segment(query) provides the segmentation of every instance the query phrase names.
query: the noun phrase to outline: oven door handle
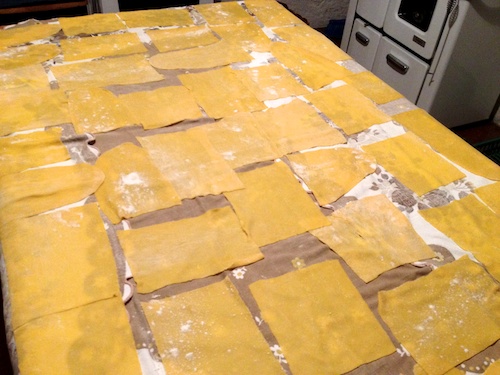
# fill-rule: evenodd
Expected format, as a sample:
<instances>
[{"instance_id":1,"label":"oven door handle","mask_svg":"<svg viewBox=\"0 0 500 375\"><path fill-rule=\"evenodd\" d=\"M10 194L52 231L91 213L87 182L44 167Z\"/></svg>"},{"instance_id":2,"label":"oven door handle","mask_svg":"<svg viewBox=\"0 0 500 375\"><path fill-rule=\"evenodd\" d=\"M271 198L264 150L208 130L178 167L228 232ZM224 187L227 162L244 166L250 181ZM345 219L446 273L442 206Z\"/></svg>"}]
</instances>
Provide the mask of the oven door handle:
<instances>
[{"instance_id":1,"label":"oven door handle","mask_svg":"<svg viewBox=\"0 0 500 375\"><path fill-rule=\"evenodd\" d=\"M386 57L387 64L394 70L399 73L399 74L404 75L408 72L409 68L409 66L393 55L389 53Z\"/></svg>"},{"instance_id":2,"label":"oven door handle","mask_svg":"<svg viewBox=\"0 0 500 375\"><path fill-rule=\"evenodd\" d=\"M355 35L356 39L361 45L366 46L369 44L370 40L367 36L358 31Z\"/></svg>"}]
</instances>

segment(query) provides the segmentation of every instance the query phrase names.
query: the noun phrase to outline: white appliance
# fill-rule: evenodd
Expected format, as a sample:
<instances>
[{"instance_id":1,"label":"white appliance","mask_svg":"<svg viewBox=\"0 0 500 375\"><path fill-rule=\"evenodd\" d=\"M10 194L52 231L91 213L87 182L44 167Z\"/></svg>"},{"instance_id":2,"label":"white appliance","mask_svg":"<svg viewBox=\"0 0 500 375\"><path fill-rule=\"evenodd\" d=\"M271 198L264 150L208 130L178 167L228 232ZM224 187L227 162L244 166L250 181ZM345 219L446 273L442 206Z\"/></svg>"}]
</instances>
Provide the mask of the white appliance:
<instances>
[{"instance_id":1,"label":"white appliance","mask_svg":"<svg viewBox=\"0 0 500 375\"><path fill-rule=\"evenodd\" d=\"M427 111L448 127L462 125L492 118L498 107L500 95L500 0L351 0L341 47L362 65L399 91L411 101Z\"/></svg>"}]
</instances>

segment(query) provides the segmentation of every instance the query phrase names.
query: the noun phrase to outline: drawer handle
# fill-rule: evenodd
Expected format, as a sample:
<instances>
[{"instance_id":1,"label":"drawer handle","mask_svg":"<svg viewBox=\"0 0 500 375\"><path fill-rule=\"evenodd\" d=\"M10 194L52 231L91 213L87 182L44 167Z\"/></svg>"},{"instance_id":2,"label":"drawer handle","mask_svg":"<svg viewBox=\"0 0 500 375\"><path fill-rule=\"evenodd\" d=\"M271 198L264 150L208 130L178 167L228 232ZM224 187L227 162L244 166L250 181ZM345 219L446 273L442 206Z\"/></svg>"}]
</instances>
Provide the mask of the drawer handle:
<instances>
[{"instance_id":1,"label":"drawer handle","mask_svg":"<svg viewBox=\"0 0 500 375\"><path fill-rule=\"evenodd\" d=\"M401 60L390 54L389 53L386 57L387 64L394 70L402 75L404 75L408 72L409 68L409 66L401 61Z\"/></svg>"},{"instance_id":2,"label":"drawer handle","mask_svg":"<svg viewBox=\"0 0 500 375\"><path fill-rule=\"evenodd\" d=\"M369 38L360 32L358 30L355 35L357 41L364 46L366 46L369 44L370 40Z\"/></svg>"}]
</instances>

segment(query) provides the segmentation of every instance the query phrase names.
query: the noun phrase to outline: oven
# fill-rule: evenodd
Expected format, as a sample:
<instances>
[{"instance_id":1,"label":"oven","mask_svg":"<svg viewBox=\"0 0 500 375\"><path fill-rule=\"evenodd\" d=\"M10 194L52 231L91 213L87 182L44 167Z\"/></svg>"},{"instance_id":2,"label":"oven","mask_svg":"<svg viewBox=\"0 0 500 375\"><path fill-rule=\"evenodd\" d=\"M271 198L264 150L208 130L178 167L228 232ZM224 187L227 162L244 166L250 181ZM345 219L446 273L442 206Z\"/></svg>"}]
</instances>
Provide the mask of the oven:
<instances>
[{"instance_id":1,"label":"oven","mask_svg":"<svg viewBox=\"0 0 500 375\"><path fill-rule=\"evenodd\" d=\"M500 9L500 2L492 0L351 0L342 41L342 48L364 67L374 73L403 94L407 99L425 109L444 124L450 127L483 120L491 118L497 109L500 90Z\"/></svg>"}]
</instances>

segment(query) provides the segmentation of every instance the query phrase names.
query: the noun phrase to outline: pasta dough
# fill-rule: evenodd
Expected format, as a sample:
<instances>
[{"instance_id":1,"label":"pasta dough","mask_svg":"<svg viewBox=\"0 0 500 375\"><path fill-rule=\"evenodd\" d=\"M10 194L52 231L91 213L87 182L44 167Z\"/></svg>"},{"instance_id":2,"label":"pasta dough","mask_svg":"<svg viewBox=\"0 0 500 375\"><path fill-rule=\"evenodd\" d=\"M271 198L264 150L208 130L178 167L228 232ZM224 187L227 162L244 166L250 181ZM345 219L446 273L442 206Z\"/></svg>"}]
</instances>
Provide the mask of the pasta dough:
<instances>
[{"instance_id":1,"label":"pasta dough","mask_svg":"<svg viewBox=\"0 0 500 375\"><path fill-rule=\"evenodd\" d=\"M153 164L145 150L130 143L124 143L102 154L96 162L96 166L102 170L106 176L104 182L95 193L102 210L115 225L120 222L122 218L131 218L146 213L180 204L181 200L170 183L163 177L158 169Z\"/></svg>"},{"instance_id":2,"label":"pasta dough","mask_svg":"<svg viewBox=\"0 0 500 375\"><path fill-rule=\"evenodd\" d=\"M73 36L81 34L94 34L117 31L119 30L126 29L124 23L120 20L116 14L112 13L94 13L96 14L74 17L67 17L59 18L60 24L66 36Z\"/></svg>"},{"instance_id":3,"label":"pasta dough","mask_svg":"<svg viewBox=\"0 0 500 375\"><path fill-rule=\"evenodd\" d=\"M275 42L272 46L271 51L274 56L282 63L290 69L308 86L314 90L317 90L335 81L352 74L349 70L322 56L303 48L294 45L290 43Z\"/></svg>"},{"instance_id":4,"label":"pasta dough","mask_svg":"<svg viewBox=\"0 0 500 375\"><path fill-rule=\"evenodd\" d=\"M286 25L303 24L301 20L288 11L279 3L273 0L246 0L245 4L252 14L254 14L265 26L269 27L286 26Z\"/></svg>"},{"instance_id":5,"label":"pasta dough","mask_svg":"<svg viewBox=\"0 0 500 375\"><path fill-rule=\"evenodd\" d=\"M125 309L119 297L115 297L59 313L46 316L30 322L14 332L20 371L24 374L32 373L49 374L63 373L68 374L88 373L95 374L109 374L138 375L142 373L135 348L132 334Z\"/></svg>"},{"instance_id":6,"label":"pasta dough","mask_svg":"<svg viewBox=\"0 0 500 375\"><path fill-rule=\"evenodd\" d=\"M2 110L0 113L0 122L2 125L0 129L0 135L5 135L20 131L41 128L48 126L61 124L70 122L67 99L63 91L59 90L42 90L33 91L20 91L13 93L0 94L0 107Z\"/></svg>"},{"instance_id":7,"label":"pasta dough","mask_svg":"<svg viewBox=\"0 0 500 375\"><path fill-rule=\"evenodd\" d=\"M216 25L237 24L247 22L252 22L255 20L236 2L222 2L224 3L205 4L197 5L194 7L203 17L209 25Z\"/></svg>"},{"instance_id":8,"label":"pasta dough","mask_svg":"<svg viewBox=\"0 0 500 375\"><path fill-rule=\"evenodd\" d=\"M112 250L96 205L95 203L66 210L12 221L5 226L2 239L2 245L9 282L10 299L12 308L12 325L14 330L35 319L81 306L100 300L120 295L117 272Z\"/></svg>"},{"instance_id":9,"label":"pasta dough","mask_svg":"<svg viewBox=\"0 0 500 375\"><path fill-rule=\"evenodd\" d=\"M313 192L320 205L325 205L335 201L345 194L366 176L375 171L375 159L369 155L358 150L347 148L315 150L309 152L292 154L287 156L295 173L300 177Z\"/></svg>"},{"instance_id":10,"label":"pasta dough","mask_svg":"<svg viewBox=\"0 0 500 375\"><path fill-rule=\"evenodd\" d=\"M351 282L338 261L327 261L274 278L258 281L250 285L250 289L260 308L263 319L268 323L280 346L292 372L296 374L339 374L347 372L365 363L370 362L393 353L395 349L390 340L359 293ZM355 321L352 325L346 323Z\"/></svg>"},{"instance_id":11,"label":"pasta dough","mask_svg":"<svg viewBox=\"0 0 500 375\"><path fill-rule=\"evenodd\" d=\"M220 26L213 26L211 27L222 39L227 41L234 45L243 47L246 51L253 52L266 52L270 51L272 42L263 31L259 25L253 22L241 24L235 24Z\"/></svg>"},{"instance_id":12,"label":"pasta dough","mask_svg":"<svg viewBox=\"0 0 500 375\"><path fill-rule=\"evenodd\" d=\"M481 200L486 203L487 206L491 209L498 215L500 215L500 182L495 182L495 183L478 188L474 190L474 191Z\"/></svg>"},{"instance_id":13,"label":"pasta dough","mask_svg":"<svg viewBox=\"0 0 500 375\"><path fill-rule=\"evenodd\" d=\"M252 94L238 79L234 71L229 67L225 67L218 69L200 73L184 74L178 76L183 85L189 89L193 94L196 100L202 107L209 116L217 119L229 116L239 112L252 112L268 108Z\"/></svg>"},{"instance_id":14,"label":"pasta dough","mask_svg":"<svg viewBox=\"0 0 500 375\"><path fill-rule=\"evenodd\" d=\"M0 177L10 174L17 173L29 168L37 167L66 160L70 158L68 151L61 141L61 128L51 128L46 131L42 131L25 134L20 134L13 136L0 138Z\"/></svg>"},{"instance_id":15,"label":"pasta dough","mask_svg":"<svg viewBox=\"0 0 500 375\"><path fill-rule=\"evenodd\" d=\"M434 253L417 234L408 220L385 195L379 195L351 202L328 217L331 223L329 227L321 228L311 232L315 236L330 247L333 251L341 256L363 281L370 282L382 273L404 264L435 257Z\"/></svg>"},{"instance_id":16,"label":"pasta dough","mask_svg":"<svg viewBox=\"0 0 500 375\"><path fill-rule=\"evenodd\" d=\"M60 41L65 61L71 61L88 59L106 56L124 55L138 53L144 53L148 51L142 43L137 35L132 33L126 33L124 34L116 34L92 37L64 39Z\"/></svg>"},{"instance_id":17,"label":"pasta dough","mask_svg":"<svg viewBox=\"0 0 500 375\"><path fill-rule=\"evenodd\" d=\"M197 69L210 68L227 65L238 62L249 62L253 59L249 54L244 51L241 47L232 45L225 41L219 41L219 42L204 46L158 54L153 56L150 60L152 66L159 69Z\"/></svg>"},{"instance_id":18,"label":"pasta dough","mask_svg":"<svg viewBox=\"0 0 500 375\"><path fill-rule=\"evenodd\" d=\"M321 227L329 225L329 221L312 201L302 188L286 165L281 162L247 172L238 174L246 189L224 193L235 210L246 233L260 246L270 244Z\"/></svg>"},{"instance_id":19,"label":"pasta dough","mask_svg":"<svg viewBox=\"0 0 500 375\"><path fill-rule=\"evenodd\" d=\"M465 177L465 175L438 155L419 138L414 134L409 132L402 135L362 147L364 150L375 157L378 163L391 173L401 182L420 196L440 187Z\"/></svg>"},{"instance_id":20,"label":"pasta dough","mask_svg":"<svg viewBox=\"0 0 500 375\"><path fill-rule=\"evenodd\" d=\"M142 124L145 129L153 129L174 124L183 120L201 118L203 115L192 95L184 86L171 86L160 88L155 90L138 92L122 95L119 98L122 108L126 108L130 111L131 117L136 124Z\"/></svg>"},{"instance_id":21,"label":"pasta dough","mask_svg":"<svg viewBox=\"0 0 500 375\"><path fill-rule=\"evenodd\" d=\"M0 190L2 194L0 198L0 226L15 219L32 216L43 212L61 207L68 204L77 202L94 193L104 180L104 174L96 167L86 164L78 164L73 166L46 168L26 171L21 173L8 175L0 178Z\"/></svg>"},{"instance_id":22,"label":"pasta dough","mask_svg":"<svg viewBox=\"0 0 500 375\"><path fill-rule=\"evenodd\" d=\"M161 52L166 52L191 48L209 45L218 42L219 40L207 26L193 26L191 27L184 27L171 29L151 30L147 31L147 34L151 39L156 48Z\"/></svg>"},{"instance_id":23,"label":"pasta dough","mask_svg":"<svg viewBox=\"0 0 500 375\"><path fill-rule=\"evenodd\" d=\"M492 276L500 281L500 233L498 229L500 226L500 217L479 201L472 194L462 199L453 202L445 206L420 211L420 214L435 227L449 237L465 250L469 251L474 255L476 259L483 263Z\"/></svg>"},{"instance_id":24,"label":"pasta dough","mask_svg":"<svg viewBox=\"0 0 500 375\"><path fill-rule=\"evenodd\" d=\"M0 48L24 44L33 41L47 38L57 33L61 28L60 23L39 23L37 24L0 30Z\"/></svg>"},{"instance_id":25,"label":"pasta dough","mask_svg":"<svg viewBox=\"0 0 500 375\"><path fill-rule=\"evenodd\" d=\"M237 291L228 279L224 280L199 289L161 300L152 300L141 305L153 332L166 372L173 375L182 375L195 372L206 374L244 375L263 374L283 374L283 371L272 355L267 343L261 335L245 305L239 296Z\"/></svg>"},{"instance_id":26,"label":"pasta dough","mask_svg":"<svg viewBox=\"0 0 500 375\"><path fill-rule=\"evenodd\" d=\"M289 103L276 108L271 108L264 112L257 112L253 114L259 125L261 130L270 140L282 155L318 146L329 146L344 143L346 138L337 130L328 125L311 106L300 100L296 99Z\"/></svg>"},{"instance_id":27,"label":"pasta dough","mask_svg":"<svg viewBox=\"0 0 500 375\"><path fill-rule=\"evenodd\" d=\"M124 21L128 28L147 27L170 26L177 26L192 25L193 21L189 14L189 10L185 8L181 9L175 8L167 8L165 9L158 9L123 12L118 13L119 18Z\"/></svg>"},{"instance_id":28,"label":"pasta dough","mask_svg":"<svg viewBox=\"0 0 500 375\"><path fill-rule=\"evenodd\" d=\"M442 154L449 159L473 173L494 180L500 180L500 167L491 160L472 147L462 139L449 131L449 129L444 126L423 110L417 109L393 116L393 119L401 124L416 134L430 144L433 149ZM442 141L446 138L446 142Z\"/></svg>"},{"instance_id":29,"label":"pasta dough","mask_svg":"<svg viewBox=\"0 0 500 375\"><path fill-rule=\"evenodd\" d=\"M304 97L309 101L349 135L362 131L373 125L387 122L392 119L376 108L373 102L367 98L354 88L347 85L316 92Z\"/></svg>"},{"instance_id":30,"label":"pasta dough","mask_svg":"<svg viewBox=\"0 0 500 375\"><path fill-rule=\"evenodd\" d=\"M12 69L27 66L44 62L55 57L60 53L60 49L55 44L40 44L36 45L32 45L15 47L0 50L0 69Z\"/></svg>"},{"instance_id":31,"label":"pasta dough","mask_svg":"<svg viewBox=\"0 0 500 375\"><path fill-rule=\"evenodd\" d=\"M132 114L129 112L129 108L123 105L118 98L110 91L100 88L90 88L86 89L76 90L68 93L69 109L72 122L76 132L80 134L87 133L101 133L128 126L133 124Z\"/></svg>"},{"instance_id":32,"label":"pasta dough","mask_svg":"<svg viewBox=\"0 0 500 375\"><path fill-rule=\"evenodd\" d=\"M51 68L52 73L54 74L61 89L67 91L92 87L102 87L110 85L122 85L161 81L165 78L155 71L142 55L132 55L130 56L120 57L65 65L58 65Z\"/></svg>"},{"instance_id":33,"label":"pasta dough","mask_svg":"<svg viewBox=\"0 0 500 375\"><path fill-rule=\"evenodd\" d=\"M271 64L235 71L236 75L251 92L261 101L277 99L292 96L305 95L309 91L302 85L291 75L289 71L284 68L280 65L272 62Z\"/></svg>"},{"instance_id":34,"label":"pasta dough","mask_svg":"<svg viewBox=\"0 0 500 375\"><path fill-rule=\"evenodd\" d=\"M233 268L255 262L264 257L257 246L250 240L240 227L238 219L230 207L225 207L208 211L200 216L127 231L118 231L118 236L137 284L137 290L141 293L148 293L168 285L187 281L208 276Z\"/></svg>"},{"instance_id":35,"label":"pasta dough","mask_svg":"<svg viewBox=\"0 0 500 375\"><path fill-rule=\"evenodd\" d=\"M500 338L500 296L499 287L489 275L478 265L465 257L433 271L428 275L414 281L408 282L393 290L379 292L379 312L396 337L404 346L421 367L430 375L442 374L467 359L478 353L495 342Z\"/></svg>"},{"instance_id":36,"label":"pasta dough","mask_svg":"<svg viewBox=\"0 0 500 375\"><path fill-rule=\"evenodd\" d=\"M286 41L295 46L303 48L332 61L348 60L352 58L338 47L324 35L308 26L308 25L301 24L299 25L285 27L273 28L273 32Z\"/></svg>"},{"instance_id":37,"label":"pasta dough","mask_svg":"<svg viewBox=\"0 0 500 375\"><path fill-rule=\"evenodd\" d=\"M49 89L50 87L48 78L42 65L37 64L18 68L10 69L0 69L0 81L3 85L0 89L0 97L4 94L10 94L15 91L24 91L28 92L39 89Z\"/></svg>"},{"instance_id":38,"label":"pasta dough","mask_svg":"<svg viewBox=\"0 0 500 375\"><path fill-rule=\"evenodd\" d=\"M153 162L166 179L170 181L181 198L192 198L212 194L219 194L224 191L229 191L243 188L243 185L235 173L213 147L203 133L187 131L138 138L139 142L147 151Z\"/></svg>"},{"instance_id":39,"label":"pasta dough","mask_svg":"<svg viewBox=\"0 0 500 375\"><path fill-rule=\"evenodd\" d=\"M343 78L346 83L353 86L364 95L378 104L384 104L404 97L399 93L372 73L368 71L365 71L360 73Z\"/></svg>"},{"instance_id":40,"label":"pasta dough","mask_svg":"<svg viewBox=\"0 0 500 375\"><path fill-rule=\"evenodd\" d=\"M243 112L223 119L215 123L202 126L192 131L199 131L204 132L213 146L233 169L249 164L261 161L271 160L280 156L277 150L273 147L269 141L262 133L252 114Z\"/></svg>"}]
</instances>

